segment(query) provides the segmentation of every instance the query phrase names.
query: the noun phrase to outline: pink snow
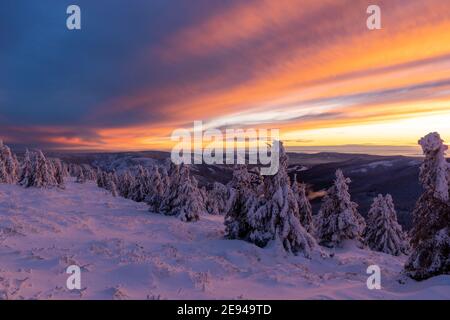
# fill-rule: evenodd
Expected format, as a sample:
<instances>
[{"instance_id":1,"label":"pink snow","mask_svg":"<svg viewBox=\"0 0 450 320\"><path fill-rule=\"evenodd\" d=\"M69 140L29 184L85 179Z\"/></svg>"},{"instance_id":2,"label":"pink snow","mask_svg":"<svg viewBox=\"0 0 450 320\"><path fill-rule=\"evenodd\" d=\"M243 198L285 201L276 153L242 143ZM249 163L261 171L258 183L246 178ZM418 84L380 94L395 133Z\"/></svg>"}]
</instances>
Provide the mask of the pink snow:
<instances>
[{"instance_id":1,"label":"pink snow","mask_svg":"<svg viewBox=\"0 0 450 320\"><path fill-rule=\"evenodd\" d=\"M262 249L244 241L224 239L223 216L204 215L199 222L185 223L176 218L149 213L145 205L121 198L115 198L92 183L82 184L68 182L66 190L25 189L15 185L0 185L0 299L289 299L450 299L450 276L438 276L419 283L400 274L406 256L394 257L386 254L360 249L349 243L342 249L337 250L332 258L313 257L310 261L302 257L288 256L275 246ZM66 286L66 268L74 264L81 267L81 290L70 291ZM368 290L366 268L374 263L381 267L381 290Z\"/></svg>"}]
</instances>

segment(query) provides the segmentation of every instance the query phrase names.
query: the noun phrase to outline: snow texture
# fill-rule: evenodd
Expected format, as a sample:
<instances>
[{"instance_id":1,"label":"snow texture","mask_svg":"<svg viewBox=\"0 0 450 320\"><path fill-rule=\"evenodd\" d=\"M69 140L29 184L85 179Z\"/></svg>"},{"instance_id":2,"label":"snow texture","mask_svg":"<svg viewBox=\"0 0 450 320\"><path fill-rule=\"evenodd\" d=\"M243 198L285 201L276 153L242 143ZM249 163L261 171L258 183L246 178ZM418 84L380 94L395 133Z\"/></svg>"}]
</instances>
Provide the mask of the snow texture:
<instances>
[{"instance_id":1,"label":"snow texture","mask_svg":"<svg viewBox=\"0 0 450 320\"><path fill-rule=\"evenodd\" d=\"M69 179L66 183L66 190L25 188L15 185L0 184L0 299L450 299L450 275L443 275L419 282L400 275L405 256L396 257L382 253L360 249L350 242L335 250L332 258L306 259L302 256L284 255L274 247L260 248L246 241L224 239L223 217L219 215L205 215L198 223L188 224L172 217L149 213L146 205L119 197L115 198L89 181L80 185ZM382 272L382 290L369 290L366 285L368 265L378 264ZM68 290L66 268L74 264L81 267L81 290Z\"/></svg>"}]
</instances>

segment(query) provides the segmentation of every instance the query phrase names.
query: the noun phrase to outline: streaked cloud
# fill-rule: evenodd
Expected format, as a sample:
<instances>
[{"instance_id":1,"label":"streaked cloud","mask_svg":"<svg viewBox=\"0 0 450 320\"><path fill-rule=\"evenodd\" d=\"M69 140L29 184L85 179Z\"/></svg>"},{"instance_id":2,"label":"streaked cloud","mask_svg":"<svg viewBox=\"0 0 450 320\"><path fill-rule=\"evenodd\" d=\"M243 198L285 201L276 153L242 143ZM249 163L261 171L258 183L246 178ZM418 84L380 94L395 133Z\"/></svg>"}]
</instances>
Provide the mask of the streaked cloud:
<instances>
[{"instance_id":1,"label":"streaked cloud","mask_svg":"<svg viewBox=\"0 0 450 320\"><path fill-rule=\"evenodd\" d=\"M245 126L279 128L290 146L358 144L395 145L413 145L421 132L440 130L445 140L450 140L450 126L443 125L450 109L450 3L444 0L378 1L382 11L382 30L370 31L365 27L367 0L318 1L308 0L190 1L138 1L131 7L118 0L109 1L108 7L86 0L79 1L85 18L82 32L75 34L64 30L64 5L45 0L28 6L28 1L19 0L12 3L0 4L0 25L11 31L0 39L0 102L0 136L17 144L79 149L169 149L171 131L176 128L190 126L194 120L202 120L209 127Z\"/></svg>"}]
</instances>

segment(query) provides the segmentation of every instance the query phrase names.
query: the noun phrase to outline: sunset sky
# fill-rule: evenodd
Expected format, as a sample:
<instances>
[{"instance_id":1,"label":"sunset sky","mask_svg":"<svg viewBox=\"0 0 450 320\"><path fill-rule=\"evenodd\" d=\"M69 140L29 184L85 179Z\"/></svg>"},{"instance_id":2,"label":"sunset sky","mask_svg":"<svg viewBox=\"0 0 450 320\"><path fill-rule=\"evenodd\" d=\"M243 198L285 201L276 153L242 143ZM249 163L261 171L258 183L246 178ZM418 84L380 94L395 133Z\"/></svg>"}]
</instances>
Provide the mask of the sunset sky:
<instances>
[{"instance_id":1,"label":"sunset sky","mask_svg":"<svg viewBox=\"0 0 450 320\"><path fill-rule=\"evenodd\" d=\"M46 149L123 150L170 149L170 135L175 128L192 128L193 120L202 120L207 126L219 128L279 128L282 138L288 147L336 150L348 145L365 147L390 146L415 146L420 137L431 131L438 131L446 142L450 142L450 1L446 0L176 0L119 0L97 1L88 0L54 1L1 0L0 5L0 136L7 143L20 147L38 147ZM82 31L69 31L66 27L66 7L71 4L80 5L82 12ZM371 4L380 5L382 12L382 29L370 31L366 26L366 8Z\"/></svg>"}]
</instances>

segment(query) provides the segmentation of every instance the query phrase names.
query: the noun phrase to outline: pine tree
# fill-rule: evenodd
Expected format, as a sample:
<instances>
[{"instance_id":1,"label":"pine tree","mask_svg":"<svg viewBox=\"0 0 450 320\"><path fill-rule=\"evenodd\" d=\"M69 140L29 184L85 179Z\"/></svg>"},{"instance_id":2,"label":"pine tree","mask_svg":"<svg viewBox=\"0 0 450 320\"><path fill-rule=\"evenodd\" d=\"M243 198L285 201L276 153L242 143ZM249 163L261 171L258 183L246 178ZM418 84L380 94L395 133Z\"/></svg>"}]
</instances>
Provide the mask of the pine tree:
<instances>
[{"instance_id":1,"label":"pine tree","mask_svg":"<svg viewBox=\"0 0 450 320\"><path fill-rule=\"evenodd\" d=\"M292 186L292 190L297 201L299 212L300 221L302 225L310 234L314 234L315 230L313 222L312 211L312 207L308 199L306 192L306 185L302 183L298 183L296 175L294 177L294 181Z\"/></svg>"},{"instance_id":2,"label":"pine tree","mask_svg":"<svg viewBox=\"0 0 450 320\"><path fill-rule=\"evenodd\" d=\"M286 251L295 254L301 253L306 257L310 257L316 245L314 238L307 232L305 228L301 225L297 200L291 188L289 177L287 173L288 163L288 158L284 148L282 142L275 141L279 146L279 168L277 173L272 176L266 176L264 180L265 186L265 192L264 199L260 198L256 198L247 214L251 230L249 240L264 248L268 243L279 239Z\"/></svg>"},{"instance_id":3,"label":"pine tree","mask_svg":"<svg viewBox=\"0 0 450 320\"><path fill-rule=\"evenodd\" d=\"M413 213L414 224L411 233L412 252L405 266L405 270L408 275L417 280L426 279L433 276L443 274L450 274L450 203L449 198L450 170L449 165L445 159L445 154L448 147L443 142L438 133L430 133L419 141L425 156L424 162L420 168L420 173L419 178L424 190L424 192L418 200Z\"/></svg>"},{"instance_id":4,"label":"pine tree","mask_svg":"<svg viewBox=\"0 0 450 320\"><path fill-rule=\"evenodd\" d=\"M408 241L406 236L401 227L397 221L397 217L392 197L389 194L384 197L382 195L378 195L374 200L367 217L367 225L364 234L365 243L373 250L382 252L396 256L408 253Z\"/></svg>"},{"instance_id":5,"label":"pine tree","mask_svg":"<svg viewBox=\"0 0 450 320\"><path fill-rule=\"evenodd\" d=\"M324 198L323 203L319 212L317 231L318 237L321 244L332 247L341 244L343 240L352 239L361 240L361 236L365 226L364 218L357 212L357 204L351 201L348 184L352 181L344 176L341 170L337 170L334 185L329 189L327 194Z\"/></svg>"},{"instance_id":6,"label":"pine tree","mask_svg":"<svg viewBox=\"0 0 450 320\"><path fill-rule=\"evenodd\" d=\"M183 222L198 221L200 215L205 211L204 206L202 202L200 193L198 189L192 181L189 172L189 167L184 164L178 165L173 165L170 174L170 183L164 194L161 204L158 211L166 215L171 215L179 217Z\"/></svg>"}]
</instances>

